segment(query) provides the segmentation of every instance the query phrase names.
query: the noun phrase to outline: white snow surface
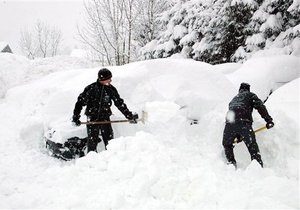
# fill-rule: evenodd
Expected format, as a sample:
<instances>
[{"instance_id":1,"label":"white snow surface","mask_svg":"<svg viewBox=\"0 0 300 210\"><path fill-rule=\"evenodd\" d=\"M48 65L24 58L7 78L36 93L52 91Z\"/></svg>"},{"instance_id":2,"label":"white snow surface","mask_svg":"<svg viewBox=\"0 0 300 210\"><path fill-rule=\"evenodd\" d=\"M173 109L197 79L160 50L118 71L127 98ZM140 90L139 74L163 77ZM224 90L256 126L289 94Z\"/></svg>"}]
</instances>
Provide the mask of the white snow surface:
<instances>
[{"instance_id":1,"label":"white snow surface","mask_svg":"<svg viewBox=\"0 0 300 210\"><path fill-rule=\"evenodd\" d=\"M289 56L265 56L253 58L244 64L235 65L231 64L213 65L186 59L161 59L139 62L117 67L107 67L113 72L113 83L130 109L141 114L143 109L149 115L146 123L131 124L127 123L113 124L115 138L108 144L108 150L97 153L91 151L87 156L67 162L51 157L45 148L44 135L49 129L57 129L57 142L69 135L86 135L84 126L73 127L70 120L77 97L89 83L96 81L97 73L101 66L94 68L79 66L64 70L61 64L66 60L61 58L53 58L51 71L32 71L42 67L43 62L33 65L26 59L15 55L0 56L0 84L3 97L0 102L0 118L2 122L0 128L0 209L86 209L90 208L105 209L299 209L299 57ZM256 135L265 167L261 168L257 162L251 162L245 145L241 143L235 147L235 153L238 164L237 170L227 165L223 154L222 141L225 115L229 101L236 95L241 82L249 82L253 91L263 99L267 99L266 106L275 123L274 128L260 132ZM255 110L253 128L261 127L266 124ZM114 106L112 119L125 118ZM198 124L189 124L192 119L198 119ZM85 121L84 113L80 120ZM271 89L272 94L268 97Z\"/></svg>"},{"instance_id":2,"label":"white snow surface","mask_svg":"<svg viewBox=\"0 0 300 210\"><path fill-rule=\"evenodd\" d=\"M0 41L0 51L1 51L9 44L7 42Z\"/></svg>"}]
</instances>

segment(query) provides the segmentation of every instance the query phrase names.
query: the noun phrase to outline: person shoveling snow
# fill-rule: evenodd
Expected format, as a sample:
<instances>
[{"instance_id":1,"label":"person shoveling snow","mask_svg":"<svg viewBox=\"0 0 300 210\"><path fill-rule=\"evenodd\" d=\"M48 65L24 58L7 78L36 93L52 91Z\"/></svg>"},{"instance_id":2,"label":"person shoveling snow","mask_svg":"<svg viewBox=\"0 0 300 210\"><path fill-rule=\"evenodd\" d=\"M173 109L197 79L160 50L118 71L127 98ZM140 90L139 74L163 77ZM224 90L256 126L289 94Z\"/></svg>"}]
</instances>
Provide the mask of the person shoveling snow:
<instances>
[{"instance_id":1,"label":"person shoveling snow","mask_svg":"<svg viewBox=\"0 0 300 210\"><path fill-rule=\"evenodd\" d=\"M82 152L87 148L87 153L91 151L97 152L97 146L102 140L106 149L109 141L114 138L111 122L124 122L137 123L139 115L130 111L124 101L119 95L117 90L111 83L112 79L112 75L111 71L105 68L101 68L98 73L98 77L97 81L87 86L84 90L78 97L73 113L72 121L76 127L86 123L87 133L88 137L84 138L73 137L68 139L64 144L58 144L49 140L47 142L48 149L52 150L52 153L64 159L71 159L77 156L82 157L86 153ZM109 120L112 114L111 107L113 101L115 105L128 120L114 121ZM83 106L86 106L85 114L87 117L87 122L80 122L80 114ZM100 133L101 139L99 136Z\"/></svg>"},{"instance_id":2,"label":"person shoveling snow","mask_svg":"<svg viewBox=\"0 0 300 210\"><path fill-rule=\"evenodd\" d=\"M251 157L251 160L256 160L263 168L263 161L262 161L258 145L256 141L255 134L252 128L252 121L253 123L252 114L253 108L257 109L262 118L266 121L266 128L272 128L274 125L272 117L269 114L264 104L254 93L250 92L250 85L247 83L241 83L238 94L233 98L229 104L229 110L226 117L226 124L224 129L223 140L223 146L225 151L225 155L228 162L228 164L232 164L237 168L236 162L233 151L235 138L239 139L245 142Z\"/></svg>"}]
</instances>

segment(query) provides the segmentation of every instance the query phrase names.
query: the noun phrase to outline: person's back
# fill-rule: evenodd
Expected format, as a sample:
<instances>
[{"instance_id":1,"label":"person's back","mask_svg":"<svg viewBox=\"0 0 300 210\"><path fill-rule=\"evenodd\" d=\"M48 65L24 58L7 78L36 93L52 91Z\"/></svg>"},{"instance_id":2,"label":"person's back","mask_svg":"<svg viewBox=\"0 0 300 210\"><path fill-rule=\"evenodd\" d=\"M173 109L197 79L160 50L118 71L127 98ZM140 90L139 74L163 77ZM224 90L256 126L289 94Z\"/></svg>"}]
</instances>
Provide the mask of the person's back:
<instances>
[{"instance_id":1,"label":"person's back","mask_svg":"<svg viewBox=\"0 0 300 210\"><path fill-rule=\"evenodd\" d=\"M237 95L233 98L229 104L229 111L232 111L234 114L234 122L241 121L246 121L251 122L253 121L252 116L253 107L252 102L253 93L252 93L249 91L243 89L239 91L238 95Z\"/></svg>"},{"instance_id":2,"label":"person's back","mask_svg":"<svg viewBox=\"0 0 300 210\"><path fill-rule=\"evenodd\" d=\"M246 83L242 83L240 86L239 93L233 98L229 104L229 112L234 112L232 113L234 117L229 118L231 122L236 122L243 121L252 123L253 121L252 115L253 109L253 108L257 109L257 110L263 119L267 122L271 122L272 120L271 116L269 115L265 106L262 101L258 98L256 94L250 92L250 85Z\"/></svg>"}]
</instances>

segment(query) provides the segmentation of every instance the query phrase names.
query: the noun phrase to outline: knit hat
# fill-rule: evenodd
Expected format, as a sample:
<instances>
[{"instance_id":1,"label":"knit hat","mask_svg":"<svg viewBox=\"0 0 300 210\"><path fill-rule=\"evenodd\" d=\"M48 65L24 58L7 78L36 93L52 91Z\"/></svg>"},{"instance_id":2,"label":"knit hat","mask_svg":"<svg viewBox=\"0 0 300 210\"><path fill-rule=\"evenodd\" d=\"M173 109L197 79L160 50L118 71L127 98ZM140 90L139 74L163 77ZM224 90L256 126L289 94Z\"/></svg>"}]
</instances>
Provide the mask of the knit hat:
<instances>
[{"instance_id":1,"label":"knit hat","mask_svg":"<svg viewBox=\"0 0 300 210\"><path fill-rule=\"evenodd\" d=\"M111 78L112 76L111 70L110 72L107 68L103 68L99 70L98 75L98 79L101 81L107 80Z\"/></svg>"},{"instance_id":2,"label":"knit hat","mask_svg":"<svg viewBox=\"0 0 300 210\"><path fill-rule=\"evenodd\" d=\"M241 83L239 90L246 90L250 91L250 85L247 83Z\"/></svg>"}]
</instances>

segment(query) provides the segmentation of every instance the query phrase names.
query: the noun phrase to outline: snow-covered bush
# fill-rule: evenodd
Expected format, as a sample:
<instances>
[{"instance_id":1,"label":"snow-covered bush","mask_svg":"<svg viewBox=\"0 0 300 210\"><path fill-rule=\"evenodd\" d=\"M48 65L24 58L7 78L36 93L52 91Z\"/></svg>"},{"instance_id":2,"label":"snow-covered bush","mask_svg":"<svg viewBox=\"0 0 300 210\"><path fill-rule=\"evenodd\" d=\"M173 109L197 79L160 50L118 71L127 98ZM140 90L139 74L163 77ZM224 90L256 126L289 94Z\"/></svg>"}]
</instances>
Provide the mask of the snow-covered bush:
<instances>
[{"instance_id":1,"label":"snow-covered bush","mask_svg":"<svg viewBox=\"0 0 300 210\"><path fill-rule=\"evenodd\" d=\"M300 15L300 5L299 1L294 0L233 0L229 1L225 0L208 1L202 0L191 0L179 1L169 10L164 12L160 18L160 24L161 32L159 36L141 49L140 53L142 59L162 58L169 57L175 54L181 54L182 57L191 58L195 60L208 62L212 64L221 63L232 61L237 62L243 62L250 58L256 52L265 49L280 48L285 50L279 51L283 54L289 54L298 55L299 48L297 44L300 37L299 33Z\"/></svg>"}]
</instances>

